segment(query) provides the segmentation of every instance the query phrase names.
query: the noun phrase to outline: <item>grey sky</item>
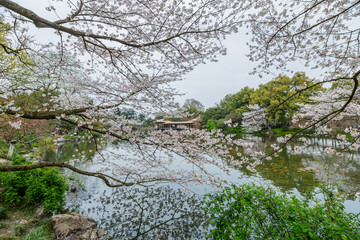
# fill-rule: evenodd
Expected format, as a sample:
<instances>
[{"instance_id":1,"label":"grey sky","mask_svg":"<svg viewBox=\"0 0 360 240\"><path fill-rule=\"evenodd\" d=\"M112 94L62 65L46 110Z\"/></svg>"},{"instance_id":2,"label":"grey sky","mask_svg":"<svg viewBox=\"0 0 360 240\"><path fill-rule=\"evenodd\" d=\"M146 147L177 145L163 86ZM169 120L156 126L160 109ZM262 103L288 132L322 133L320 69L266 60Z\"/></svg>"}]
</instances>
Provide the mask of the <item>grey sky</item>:
<instances>
[{"instance_id":1,"label":"grey sky","mask_svg":"<svg viewBox=\"0 0 360 240\"><path fill-rule=\"evenodd\" d=\"M223 99L228 94L233 94L239 91L246 86L256 88L261 84L263 84L275 78L277 75L282 74L292 76L292 73L275 72L271 75L265 75L261 78L258 76L249 74L257 64L250 61L246 55L250 51L246 43L250 41L250 36L245 34L245 29L240 29L239 33L229 36L224 42L224 44L227 48L227 56L219 56L218 62L209 62L205 64L197 66L194 70L186 75L184 81L174 83L173 86L186 95L179 97L178 101L182 104L186 98L193 98L201 102L206 108L213 107ZM311 78L316 78L320 80L320 74L321 70L313 70L304 66L300 61L288 64L288 69L295 71L305 71L307 76Z\"/></svg>"},{"instance_id":2,"label":"grey sky","mask_svg":"<svg viewBox=\"0 0 360 240\"><path fill-rule=\"evenodd\" d=\"M218 62L209 62L205 64L197 66L195 70L186 75L184 81L174 83L173 86L180 90L182 92L187 93L186 95L178 98L181 103L187 98L193 98L200 101L206 108L212 107L228 94L237 92L242 88L247 86L252 87L256 87L260 84L271 80L274 76L266 76L261 79L257 76L249 74L256 65L256 63L250 62L246 55L249 50L247 44L245 43L251 39L243 32L229 36L224 42L224 44L227 48L227 56L219 56Z\"/></svg>"}]
</instances>

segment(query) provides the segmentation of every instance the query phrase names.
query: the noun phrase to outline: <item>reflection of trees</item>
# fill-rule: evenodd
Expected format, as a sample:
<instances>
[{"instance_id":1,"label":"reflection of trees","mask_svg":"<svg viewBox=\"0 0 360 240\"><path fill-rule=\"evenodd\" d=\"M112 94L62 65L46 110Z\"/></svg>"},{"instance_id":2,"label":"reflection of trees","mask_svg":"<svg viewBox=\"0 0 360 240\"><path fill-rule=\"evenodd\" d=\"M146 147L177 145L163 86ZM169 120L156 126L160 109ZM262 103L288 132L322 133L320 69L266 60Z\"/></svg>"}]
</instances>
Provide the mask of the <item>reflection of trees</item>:
<instances>
[{"instance_id":1,"label":"reflection of trees","mask_svg":"<svg viewBox=\"0 0 360 240\"><path fill-rule=\"evenodd\" d=\"M108 229L113 239L204 239L203 225L205 220L199 199L169 187L151 188L130 187L124 188L108 188L99 180L79 175L88 192L69 193L68 200L73 206L79 204L80 213L93 218L99 222L99 227ZM333 181L329 183L338 183L343 190L354 192L360 184L359 172L360 166L359 153L346 153L344 158L326 156L323 150L326 146L341 147L339 143L335 141L313 138L311 146L305 149L301 154L295 155L288 154L290 150L300 144L292 143L280 153L278 158L268 161L264 160L264 164L257 166L258 172L254 173L248 171L244 168L238 169L244 174L250 176L257 176L272 182L284 192L296 189L302 194L308 188L312 188L329 176ZM95 151L95 145L91 142L82 142L78 143L65 143L62 149L58 150L58 161L66 161L75 158L83 151L91 159ZM269 146L274 143L274 139L254 136L248 136L247 140L253 143L253 149L261 151L269 150ZM93 161L76 163L83 169L91 169L96 171L105 164L101 161L96 161L96 156ZM111 148L107 148L102 152L120 151L112 144ZM321 158L314 156L314 152L321 152ZM338 166L334 166L334 158L337 162ZM111 172L111 166L106 169ZM119 158L113 161L121 161Z\"/></svg>"},{"instance_id":2,"label":"reflection of trees","mask_svg":"<svg viewBox=\"0 0 360 240\"><path fill-rule=\"evenodd\" d=\"M332 139L320 138L309 138L311 145L303 149L300 154L292 155L288 152L298 146L302 146L302 144L295 141L291 143L280 153L278 157L269 161L264 160L262 164L256 167L257 173L248 172L244 166L239 169L246 175L251 176L260 176L264 179L270 180L284 192L294 189L297 189L300 193L304 193L307 188L312 188L321 183L330 184L337 184L340 188L346 192L351 193L359 191L360 182L359 173L360 165L359 152L348 152L342 151L344 156L332 156L323 151L327 147L331 147L338 150L343 147L341 142ZM271 152L270 145L274 143L275 138L267 137L246 137L247 140L253 142L253 146L252 151L264 151ZM316 156L315 152L319 152L321 156Z\"/></svg>"},{"instance_id":3,"label":"reflection of trees","mask_svg":"<svg viewBox=\"0 0 360 240\"><path fill-rule=\"evenodd\" d=\"M201 201L196 197L180 190L175 190L168 186L166 187L155 187L141 188L137 187L127 188L119 188L107 189L95 196L92 195L87 201L82 203L80 213L95 218L98 222L100 228L104 228L109 230L109 236L113 239L204 239L204 230L203 225L205 221L203 211L201 205ZM71 199L78 199L78 193L68 197ZM96 197L100 198L94 202Z\"/></svg>"},{"instance_id":4,"label":"reflection of trees","mask_svg":"<svg viewBox=\"0 0 360 240\"><path fill-rule=\"evenodd\" d=\"M48 152L45 157L45 161L49 161L68 162L69 160L78 159L83 158L81 159L89 160L93 159L94 155L96 151L96 145L94 141L81 141L79 142L66 142L62 144L59 144L57 149L53 152Z\"/></svg>"},{"instance_id":5,"label":"reflection of trees","mask_svg":"<svg viewBox=\"0 0 360 240\"><path fill-rule=\"evenodd\" d=\"M319 182L315 179L313 173L306 170L301 161L305 156L300 155L290 155L286 148L280 153L278 158L265 162L257 167L259 175L263 178L271 180L277 186L283 191L285 192L293 189L297 189L300 193L304 193L308 188L312 188L318 185Z\"/></svg>"},{"instance_id":6,"label":"reflection of trees","mask_svg":"<svg viewBox=\"0 0 360 240\"><path fill-rule=\"evenodd\" d=\"M308 159L304 159L302 162L306 168L310 169L314 169L314 175L317 180L326 184L336 185L342 190L347 193L355 194L355 193L360 191L360 163L358 155L357 153L355 159L354 157L355 154L349 154L342 157L335 156L337 157L319 157L317 161L312 160Z\"/></svg>"},{"instance_id":7,"label":"reflection of trees","mask_svg":"<svg viewBox=\"0 0 360 240\"><path fill-rule=\"evenodd\" d=\"M264 179L270 180L274 185L278 187L284 192L296 189L301 193L305 192L307 188L315 187L318 183L311 172L299 170L305 168L301 163L301 159L306 156L302 155L291 155L286 147L279 155L278 157L271 160L263 160L262 164L261 164L256 167L257 171L255 173L247 170L245 166L242 166L238 169L246 175L251 177L252 176L258 176ZM249 143L249 147L251 142L252 147L247 149L248 152L256 152L254 151L271 153L271 149L270 146L275 142L276 138L274 137L260 137L251 135L244 137ZM289 145L288 147L290 148L293 146Z\"/></svg>"}]
</instances>

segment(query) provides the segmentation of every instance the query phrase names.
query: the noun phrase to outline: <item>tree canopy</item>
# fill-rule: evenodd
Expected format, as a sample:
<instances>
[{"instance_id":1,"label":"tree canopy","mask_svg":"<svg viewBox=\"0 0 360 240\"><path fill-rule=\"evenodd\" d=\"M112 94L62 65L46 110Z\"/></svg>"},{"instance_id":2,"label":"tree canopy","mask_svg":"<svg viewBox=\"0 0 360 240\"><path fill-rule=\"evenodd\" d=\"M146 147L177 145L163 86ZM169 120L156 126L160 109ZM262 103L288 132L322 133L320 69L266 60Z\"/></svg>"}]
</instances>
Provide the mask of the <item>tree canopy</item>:
<instances>
[{"instance_id":1,"label":"tree canopy","mask_svg":"<svg viewBox=\"0 0 360 240\"><path fill-rule=\"evenodd\" d=\"M304 72L297 72L291 77L281 74L272 80L265 84L260 85L258 89L254 89L246 87L234 94L227 94L217 107L207 109L203 114L203 118L206 122L211 118L216 126L216 120L222 119L226 120L231 119L233 123L241 124L244 115L251 111L251 105L257 105L265 110L266 110L266 121L273 126L283 126L289 124L293 115L299 111L300 105L310 102L310 97L315 96L317 92L323 90L319 85L306 90L305 89L309 86L313 86L315 83L306 76ZM296 94L301 90L302 94Z\"/></svg>"},{"instance_id":2,"label":"tree canopy","mask_svg":"<svg viewBox=\"0 0 360 240\"><path fill-rule=\"evenodd\" d=\"M302 61L305 65L321 69L323 73L323 80L294 90L296 83L281 75L279 81L284 81L284 87L273 83L261 87L265 92L255 100L264 107L272 107L276 113L274 119L279 120L293 112L294 102L303 100L302 95L307 91L314 91L320 84L349 79L353 84L347 99L333 108L327 105L327 112L317 117L307 128L316 127L335 118L349 106L357 90L360 73L359 35L360 29L357 24L359 19L360 1L350 0L270 1L231 0L215 1L147 0L138 2L130 1L104 0L74 1L68 0L47 2L46 13L29 7L23 2L19 3L9 0L1 0L1 24L7 35L0 40L2 62L10 57L14 63L10 70L0 76L1 92L0 112L20 119L60 120L89 131L95 132L127 142L121 146L128 155L122 154L111 157L119 160L116 164L104 161L104 172L86 172L66 163L50 163L44 162L31 165L11 166L0 165L0 171L16 171L53 166L65 167L79 173L101 178L110 186L125 186L164 180L175 181L195 180L199 182L217 183L219 179L209 174L203 166L211 163L228 173L229 169L225 161L219 161L219 156L233 160L226 146L234 146L235 150L246 146L246 142L226 136L220 131L207 132L199 130L148 132L133 131L129 123L133 120L114 116L114 110L119 107L149 113L156 111L168 113L179 107L173 100L177 93L168 83L179 80L197 65L206 61L216 60L216 55L226 53L222 41L227 35L238 31L240 26L248 26L252 34L249 59L260 63L253 73L263 74L276 70L286 71L290 62ZM234 164L248 164L251 171L267 155L249 150L244 152L243 159ZM177 156L185 158L199 171L185 169L175 170L169 167ZM264 101L261 96L273 90L283 101ZM16 103L15 96L35 96L40 102L24 101L29 104ZM289 137L280 141L283 145L274 147L275 153L293 138ZM239 104L249 101L245 95L240 97ZM227 106L229 111L240 105ZM220 115L230 114L213 109ZM46 34L47 38L41 38L41 34ZM232 124L225 120L223 124Z\"/></svg>"},{"instance_id":3,"label":"tree canopy","mask_svg":"<svg viewBox=\"0 0 360 240\"><path fill-rule=\"evenodd\" d=\"M259 87L254 93L251 98L250 104L256 104L266 109L267 111L267 117L268 121L276 123L275 125L279 123L282 124L289 121L299 108L299 104L306 103L309 101L309 97L314 95L318 91L322 89L318 86L314 87L309 90L304 91L300 94L295 94L300 90L310 86L314 85L314 82L307 77L304 72L296 72L293 77L289 77L284 75L280 75L271 81L265 84L259 86Z\"/></svg>"},{"instance_id":4,"label":"tree canopy","mask_svg":"<svg viewBox=\"0 0 360 240\"><path fill-rule=\"evenodd\" d=\"M237 31L243 10L241 4L230 1L140 1L58 1L46 2L47 13L35 8L28 7L25 3L6 0L0 2L1 10L1 23L9 26L8 41L2 41L3 54L18 60L22 69L31 69L27 76L11 71L11 77L2 75L0 83L2 87L0 111L5 115L14 116L17 124L21 124L22 119L37 119L61 121L90 132L99 133L108 138L115 138L121 140L119 147L124 153L112 153L104 159L104 170L97 172L85 172L68 163L45 162L29 165L1 165L0 171L16 171L55 166L68 168L78 173L101 178L110 186L125 186L160 181L170 181L181 182L191 180L202 182L217 183L219 179L208 174L203 164L214 164L224 171L228 171L228 166L218 158L219 154L228 158L226 146L218 144L224 141L221 134L218 140L205 131L192 129L185 131L137 131L132 127L136 120L113 114L118 109L129 109L146 115L157 111L168 115L179 106L173 101L177 93L168 84L182 79L183 75L194 68L198 64L216 59L216 55L226 53L222 41L227 35ZM170 168L175 157L186 158L198 171ZM118 162L106 161L109 159L118 159ZM46 34L47 38L41 38L41 34ZM24 61L23 54L28 60Z\"/></svg>"},{"instance_id":5,"label":"tree canopy","mask_svg":"<svg viewBox=\"0 0 360 240\"><path fill-rule=\"evenodd\" d=\"M248 87L244 87L246 88L241 89L238 93L226 95L224 99L220 102L219 106L225 109L229 118L230 118L235 122L236 122L240 123L242 116L243 113L249 111L248 106L250 103L251 98L254 93L254 89Z\"/></svg>"}]
</instances>

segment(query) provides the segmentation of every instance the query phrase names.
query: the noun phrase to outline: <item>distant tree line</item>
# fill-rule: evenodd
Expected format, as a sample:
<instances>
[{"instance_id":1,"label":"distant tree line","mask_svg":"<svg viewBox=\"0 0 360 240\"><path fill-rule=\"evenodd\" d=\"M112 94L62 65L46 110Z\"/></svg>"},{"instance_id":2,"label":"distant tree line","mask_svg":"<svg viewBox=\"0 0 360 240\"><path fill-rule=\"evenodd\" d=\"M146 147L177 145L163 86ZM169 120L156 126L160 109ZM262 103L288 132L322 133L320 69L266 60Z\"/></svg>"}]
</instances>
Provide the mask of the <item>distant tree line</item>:
<instances>
[{"instance_id":1,"label":"distant tree line","mask_svg":"<svg viewBox=\"0 0 360 240\"><path fill-rule=\"evenodd\" d=\"M291 120L292 116L300 110L301 105L311 103L311 98L326 90L319 85L308 89L304 89L315 84L315 81L306 76L305 72L297 72L291 77L280 74L272 80L265 84L261 84L257 89L245 87L235 94L227 94L215 107L211 107L205 110L204 104L195 99L186 99L182 105L174 116L167 116L159 115L154 118L155 120L164 118L173 121L182 121L191 119L201 115L202 122L202 126L208 130L220 128L227 129L225 122L231 119L232 123L238 125L237 129L241 129L244 113L251 112L250 105L258 105L260 108L265 109L266 115L267 126L274 127L287 127ZM123 118L137 120L144 125L150 126L154 124L154 120L140 113L140 114L131 109L124 109L116 108L115 115L125 117Z\"/></svg>"},{"instance_id":2,"label":"distant tree line","mask_svg":"<svg viewBox=\"0 0 360 240\"><path fill-rule=\"evenodd\" d=\"M257 89L246 87L234 94L229 94L224 97L217 106L206 109L202 114L202 122L209 130L215 128L226 128L224 122L230 119L240 127L243 119L243 114L250 111L249 105L258 105L266 110L266 119L270 127L283 127L288 125L292 117L300 108L300 104L308 103L310 98L318 92L324 90L320 87L316 87L303 91L303 89L314 84L314 80L309 79L304 72L297 72L291 77L280 74L277 77L265 84L261 84ZM301 94L295 94L301 90Z\"/></svg>"}]
</instances>

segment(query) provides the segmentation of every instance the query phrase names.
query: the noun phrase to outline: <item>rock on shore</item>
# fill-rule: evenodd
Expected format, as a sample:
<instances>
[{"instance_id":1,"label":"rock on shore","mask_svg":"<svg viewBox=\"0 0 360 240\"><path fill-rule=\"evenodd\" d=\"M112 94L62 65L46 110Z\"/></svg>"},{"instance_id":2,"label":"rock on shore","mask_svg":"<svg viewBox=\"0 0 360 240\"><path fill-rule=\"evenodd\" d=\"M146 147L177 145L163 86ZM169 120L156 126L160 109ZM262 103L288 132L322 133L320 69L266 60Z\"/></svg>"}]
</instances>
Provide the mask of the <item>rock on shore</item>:
<instances>
[{"instance_id":1,"label":"rock on shore","mask_svg":"<svg viewBox=\"0 0 360 240\"><path fill-rule=\"evenodd\" d=\"M54 239L59 240L101 240L106 240L107 231L102 229L100 230L96 229L97 225L94 219L75 213L73 214L63 214L54 216L51 218L53 226L54 232Z\"/></svg>"}]
</instances>

